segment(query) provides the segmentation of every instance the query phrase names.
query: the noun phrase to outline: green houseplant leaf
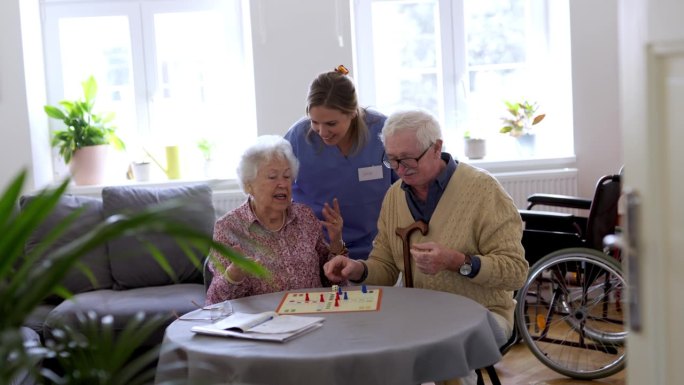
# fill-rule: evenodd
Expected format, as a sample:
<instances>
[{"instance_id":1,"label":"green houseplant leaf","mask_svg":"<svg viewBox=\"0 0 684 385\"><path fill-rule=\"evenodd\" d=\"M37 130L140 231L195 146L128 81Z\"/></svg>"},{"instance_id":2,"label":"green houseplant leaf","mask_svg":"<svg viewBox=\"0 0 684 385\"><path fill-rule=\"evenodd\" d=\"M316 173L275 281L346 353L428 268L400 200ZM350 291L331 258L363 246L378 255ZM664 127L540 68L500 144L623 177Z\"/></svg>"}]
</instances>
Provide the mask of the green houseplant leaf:
<instances>
[{"instance_id":1,"label":"green houseplant leaf","mask_svg":"<svg viewBox=\"0 0 684 385\"><path fill-rule=\"evenodd\" d=\"M265 278L270 274L264 268L228 247L213 240L211 236L173 220L173 214L184 202L170 201L133 213L110 216L103 222L75 240L58 248L49 247L68 227L69 223L78 220L78 211L54 227L44 240L41 247L34 249L29 255L24 255L24 244L55 208L70 182L66 180L56 187L39 191L21 211L15 210L27 175L24 170L11 182L0 197L0 231L4 232L0 240L0 334L0 383L9 383L21 372L35 373L36 356L48 354L44 350L24 345L20 330L29 316L47 296L55 293L67 297L71 295L60 283L71 269L78 265L81 258L93 249L119 237L130 235L143 235L149 232L172 235L188 252L192 247L210 249L237 263L248 273ZM115 349L125 355L134 350L140 336L127 338L125 333L117 338L117 343L123 344ZM132 367L115 365L101 368L100 374L108 378L118 378ZM76 355L72 355L73 361L63 361L65 373L83 363ZM108 338L105 331L89 339L92 349L99 344L95 339ZM141 321L130 328L147 330L146 322ZM99 349L100 354L108 354L107 349ZM164 257L160 253L154 257L160 260ZM152 324L159 321L149 319ZM108 383L120 383L112 380ZM51 251L44 255L45 250ZM70 383L65 380L60 383Z\"/></svg>"},{"instance_id":2,"label":"green houseplant leaf","mask_svg":"<svg viewBox=\"0 0 684 385\"><path fill-rule=\"evenodd\" d=\"M63 100L59 102L59 106L45 105L44 110L48 117L62 121L65 127L63 129L54 131L51 143L52 147L57 147L60 155L68 165L73 157L74 152L83 147L104 144L111 144L118 149L125 149L125 144L115 133L116 127L111 124L114 118L114 113L98 114L93 111L97 89L97 81L92 75L82 83L83 99L73 100Z\"/></svg>"}]
</instances>

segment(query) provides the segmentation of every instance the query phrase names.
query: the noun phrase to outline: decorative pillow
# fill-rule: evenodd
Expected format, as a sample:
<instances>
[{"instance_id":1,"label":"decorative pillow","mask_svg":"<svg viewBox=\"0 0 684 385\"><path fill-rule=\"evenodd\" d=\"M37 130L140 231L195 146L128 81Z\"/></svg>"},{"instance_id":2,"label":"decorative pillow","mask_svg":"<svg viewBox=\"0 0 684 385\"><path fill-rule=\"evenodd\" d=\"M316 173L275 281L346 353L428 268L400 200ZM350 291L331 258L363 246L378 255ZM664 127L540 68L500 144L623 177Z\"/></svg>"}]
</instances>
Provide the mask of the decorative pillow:
<instances>
[{"instance_id":1,"label":"decorative pillow","mask_svg":"<svg viewBox=\"0 0 684 385\"><path fill-rule=\"evenodd\" d=\"M157 233L138 236L127 236L109 242L108 248L115 290L191 282L202 283L201 262L209 250L192 250L200 263L197 267L171 236ZM214 213L211 190L206 184L165 188L125 187L106 187L102 191L104 217L122 213L139 211L144 208L177 198L185 202L173 215L173 220L186 225L193 229L201 231L209 236L213 235ZM153 244L163 255L174 273L175 277L170 276L162 268L145 246L142 240Z\"/></svg>"},{"instance_id":2,"label":"decorative pillow","mask_svg":"<svg viewBox=\"0 0 684 385\"><path fill-rule=\"evenodd\" d=\"M71 195L63 195L54 209L46 219L28 239L24 248L26 254L32 252L52 229L76 210L84 208L78 217L52 245L46 252L47 253L71 242L84 234L103 221L102 203L100 199L91 197ZM94 283L79 269L75 268L69 272L63 281L63 285L74 294L99 289L111 289L113 284L105 243L85 255L80 261L89 268L95 279ZM32 200L33 196L21 196L20 201L20 208L24 209ZM61 301L61 297L53 296L46 300L52 303L57 303Z\"/></svg>"}]
</instances>

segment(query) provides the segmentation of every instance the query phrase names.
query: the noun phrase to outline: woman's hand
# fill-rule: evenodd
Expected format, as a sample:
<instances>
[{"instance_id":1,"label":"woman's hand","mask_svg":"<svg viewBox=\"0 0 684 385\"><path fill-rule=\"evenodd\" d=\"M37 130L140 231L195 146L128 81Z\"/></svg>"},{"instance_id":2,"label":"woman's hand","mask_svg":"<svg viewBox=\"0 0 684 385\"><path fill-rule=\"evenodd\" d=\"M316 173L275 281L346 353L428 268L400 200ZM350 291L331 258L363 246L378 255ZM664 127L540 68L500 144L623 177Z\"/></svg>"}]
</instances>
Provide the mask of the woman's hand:
<instances>
[{"instance_id":1,"label":"woman's hand","mask_svg":"<svg viewBox=\"0 0 684 385\"><path fill-rule=\"evenodd\" d=\"M332 251L340 251L344 248L342 236L343 219L340 213L339 203L336 197L334 198L332 207L326 202L322 210L323 219L321 222L326 229L331 243L330 247Z\"/></svg>"},{"instance_id":2,"label":"woman's hand","mask_svg":"<svg viewBox=\"0 0 684 385\"><path fill-rule=\"evenodd\" d=\"M241 283L246 277L246 273L236 265L232 263L226 268L225 272L224 277L229 283L233 284L237 284ZM249 258L242 249L238 246L231 246L233 250L246 257Z\"/></svg>"}]
</instances>

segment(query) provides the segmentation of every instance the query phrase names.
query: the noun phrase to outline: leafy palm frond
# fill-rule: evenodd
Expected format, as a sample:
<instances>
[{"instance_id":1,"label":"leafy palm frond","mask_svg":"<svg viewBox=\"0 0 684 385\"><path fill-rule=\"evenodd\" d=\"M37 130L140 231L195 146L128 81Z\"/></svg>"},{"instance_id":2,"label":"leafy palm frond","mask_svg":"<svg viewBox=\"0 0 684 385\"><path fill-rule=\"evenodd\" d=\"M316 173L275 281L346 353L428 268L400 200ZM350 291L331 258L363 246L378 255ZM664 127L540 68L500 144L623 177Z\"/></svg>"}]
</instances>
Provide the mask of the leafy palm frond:
<instances>
[{"instance_id":1,"label":"leafy palm frond","mask_svg":"<svg viewBox=\"0 0 684 385\"><path fill-rule=\"evenodd\" d=\"M268 272L264 268L228 247L213 240L212 236L173 220L174 214L184 203L179 201L169 201L137 212L111 216L79 238L58 248L53 245L74 220L78 220L78 212L56 225L37 248L28 255L24 255L24 246L29 238L53 211L69 184L69 180L65 180L58 187L38 191L20 212L16 209L26 177L25 171L19 174L0 195L0 230L3 235L0 239L0 348L0 383L8 383L21 372L32 372L35 362L35 355L29 353L29 347L24 345L20 330L29 316L46 297L53 294L64 296L70 295L61 283L70 270L80 265L80 259L94 249L114 239L125 236L138 236L149 233L166 234L175 238L190 257L193 248L206 250L210 249L236 263L245 271L259 277L268 277ZM153 253L155 259L164 266L163 255ZM125 343L127 337L124 333L121 343ZM194 264L200 265L195 256Z\"/></svg>"},{"instance_id":2,"label":"leafy palm frond","mask_svg":"<svg viewBox=\"0 0 684 385\"><path fill-rule=\"evenodd\" d=\"M138 354L144 343L156 330L164 325L165 320L162 316L147 317L141 312L131 318L122 331L114 331L114 320L112 316L100 317L92 311L84 314L79 314L75 324L65 324L52 330L53 338L48 341L47 346L49 353L48 358L56 360L60 368L69 368L61 374L46 368L41 371L41 375L48 383L78 385L133 385L151 383L155 374L154 363L158 355L159 346L152 348L142 354ZM134 355L136 360L130 360Z\"/></svg>"}]
</instances>

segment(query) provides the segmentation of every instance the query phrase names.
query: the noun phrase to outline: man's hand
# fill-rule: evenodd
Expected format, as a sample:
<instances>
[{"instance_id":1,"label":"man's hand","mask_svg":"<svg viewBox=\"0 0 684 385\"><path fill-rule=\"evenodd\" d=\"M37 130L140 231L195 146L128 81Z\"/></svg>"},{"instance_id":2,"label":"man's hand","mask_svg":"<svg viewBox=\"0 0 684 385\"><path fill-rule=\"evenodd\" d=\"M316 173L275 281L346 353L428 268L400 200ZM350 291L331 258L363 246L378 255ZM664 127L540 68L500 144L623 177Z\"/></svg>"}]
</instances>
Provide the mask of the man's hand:
<instances>
[{"instance_id":1,"label":"man's hand","mask_svg":"<svg viewBox=\"0 0 684 385\"><path fill-rule=\"evenodd\" d=\"M416 266L423 274L433 275L443 270L456 270L464 260L465 256L463 255L458 264L457 261L459 252L454 251L434 242L428 242L424 243L416 243L411 246L411 254L416 264Z\"/></svg>"},{"instance_id":2,"label":"man's hand","mask_svg":"<svg viewBox=\"0 0 684 385\"><path fill-rule=\"evenodd\" d=\"M338 283L347 280L359 280L363 274L364 268L363 264L361 262L353 260L343 255L338 255L334 257L324 265L323 270L327 278L334 283Z\"/></svg>"}]
</instances>

